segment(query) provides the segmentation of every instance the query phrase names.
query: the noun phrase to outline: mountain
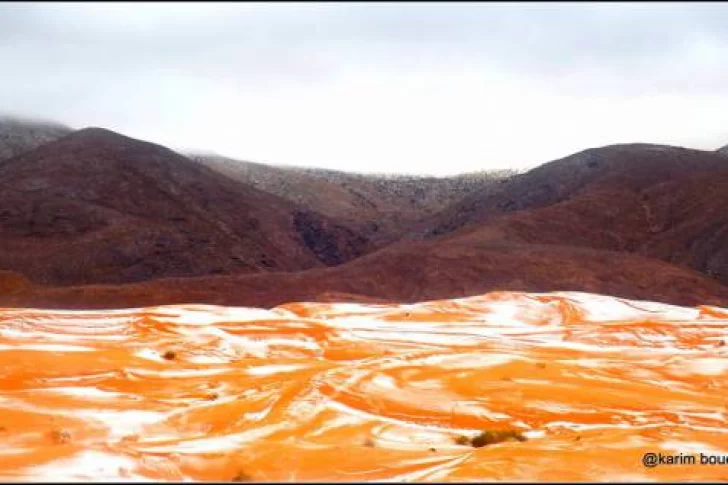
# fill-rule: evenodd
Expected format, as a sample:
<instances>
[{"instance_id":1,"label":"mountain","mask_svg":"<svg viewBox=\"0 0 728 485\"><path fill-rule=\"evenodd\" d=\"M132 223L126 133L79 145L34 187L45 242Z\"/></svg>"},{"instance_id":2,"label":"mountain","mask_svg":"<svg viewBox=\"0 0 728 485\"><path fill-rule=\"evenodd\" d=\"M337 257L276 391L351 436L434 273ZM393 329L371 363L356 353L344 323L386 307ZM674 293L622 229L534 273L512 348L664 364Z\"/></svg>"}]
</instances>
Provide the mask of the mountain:
<instances>
[{"instance_id":1,"label":"mountain","mask_svg":"<svg viewBox=\"0 0 728 485\"><path fill-rule=\"evenodd\" d=\"M426 237L447 233L469 224L487 221L494 216L506 213L549 206L589 190L605 186L621 187L634 194L654 185L698 173L724 171L728 169L728 164L725 158L713 152L661 145L641 144L623 144L588 149L561 159L549 162L471 195L455 203L421 224L420 229Z\"/></svg>"},{"instance_id":2,"label":"mountain","mask_svg":"<svg viewBox=\"0 0 728 485\"><path fill-rule=\"evenodd\" d=\"M294 271L341 263L366 252L368 242L352 230L319 214L302 209L283 199L231 180L162 146L133 139L99 128L87 128L0 163L0 268L23 274L35 283L58 285L132 282L164 277L275 271Z\"/></svg>"},{"instance_id":3,"label":"mountain","mask_svg":"<svg viewBox=\"0 0 728 485\"><path fill-rule=\"evenodd\" d=\"M55 123L23 120L9 117L0 117L0 161L5 160L26 152L30 151L44 144L58 139L68 134L72 131L69 127Z\"/></svg>"},{"instance_id":4,"label":"mountain","mask_svg":"<svg viewBox=\"0 0 728 485\"><path fill-rule=\"evenodd\" d=\"M356 298L375 298L394 301L414 301L465 296L496 290L541 292L559 290L580 291L683 304L728 304L728 287L724 286L726 275L726 246L722 243L728 220L722 209L728 201L728 163L723 156L710 152L652 145L619 145L587 150L486 187L437 214L429 223L438 222L424 240L403 239L337 267L284 274L163 280L117 287L101 286L60 289L24 288L19 294L32 298L33 304L127 305L176 303L192 301L239 305L274 305L286 301L320 299L334 291Z\"/></svg>"},{"instance_id":5,"label":"mountain","mask_svg":"<svg viewBox=\"0 0 728 485\"><path fill-rule=\"evenodd\" d=\"M98 129L84 130L0 164L0 226L4 236L0 244L0 287L9 288L0 300L5 305L92 307L133 306L189 302L270 307L287 301L344 299L348 300L406 302L467 296L498 290L538 292L579 291L686 305L728 305L728 217L723 209L728 202L728 159L720 153L649 144L614 145L586 150L514 176L468 183L470 194L458 199L454 185L426 190L420 205L405 202L422 178L412 182L312 170L297 170L231 162L214 169L163 148ZM448 205L438 212L434 194L442 194ZM377 236L366 225L381 225L388 236ZM403 225L397 234L395 219Z\"/></svg>"},{"instance_id":6,"label":"mountain","mask_svg":"<svg viewBox=\"0 0 728 485\"><path fill-rule=\"evenodd\" d=\"M3 295L0 300L3 306L86 308L133 307L181 303L201 303L240 306L270 307L293 301L330 301L333 291L341 301L413 302L461 297L506 290L535 292L568 291L599 292L613 296L686 305L706 305L728 306L728 288L717 281L690 269L640 255L572 246L519 244L503 241L478 241L468 237L458 237L399 243L335 267L288 273L165 279L122 285L92 285L62 288L21 286L13 295Z\"/></svg>"},{"instance_id":7,"label":"mountain","mask_svg":"<svg viewBox=\"0 0 728 485\"><path fill-rule=\"evenodd\" d=\"M195 155L191 158L229 177L290 201L309 210L346 222L370 239L378 241L380 246L392 242L402 236L412 224L439 212L449 205L467 196L484 190L507 179L516 172L506 170L497 170L469 173L450 177L362 174L315 168L281 167L231 159L218 156Z\"/></svg>"},{"instance_id":8,"label":"mountain","mask_svg":"<svg viewBox=\"0 0 728 485\"><path fill-rule=\"evenodd\" d=\"M589 150L546 164L506 181L495 189L473 195L453 205L423 224L426 238L441 234L470 234L471 240L508 241L515 243L563 245L635 253L690 267L728 284L728 247L723 242L728 231L728 216L722 208L728 201L728 159L716 153L673 147L635 144L610 146Z\"/></svg>"}]
</instances>

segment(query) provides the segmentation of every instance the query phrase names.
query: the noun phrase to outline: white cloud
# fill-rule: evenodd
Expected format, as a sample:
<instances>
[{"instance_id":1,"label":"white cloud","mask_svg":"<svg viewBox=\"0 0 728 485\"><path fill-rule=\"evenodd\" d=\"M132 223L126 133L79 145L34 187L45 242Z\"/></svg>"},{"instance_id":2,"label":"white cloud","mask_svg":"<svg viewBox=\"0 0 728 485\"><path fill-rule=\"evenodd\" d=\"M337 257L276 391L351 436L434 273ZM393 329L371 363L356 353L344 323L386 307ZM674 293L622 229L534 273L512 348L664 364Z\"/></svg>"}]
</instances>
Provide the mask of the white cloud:
<instances>
[{"instance_id":1,"label":"white cloud","mask_svg":"<svg viewBox=\"0 0 728 485\"><path fill-rule=\"evenodd\" d=\"M279 7L272 4L11 4L0 7L0 54L6 62L0 82L0 110L55 119L77 127L98 125L174 147L214 151L233 157L273 163L316 166L364 171L422 172L440 174L510 166L532 166L591 146L634 141L674 144L711 149L728 142L728 76L720 65L728 50L728 34L719 29L728 19L728 6L593 4L578 6L553 4L393 5L296 4Z\"/></svg>"}]
</instances>

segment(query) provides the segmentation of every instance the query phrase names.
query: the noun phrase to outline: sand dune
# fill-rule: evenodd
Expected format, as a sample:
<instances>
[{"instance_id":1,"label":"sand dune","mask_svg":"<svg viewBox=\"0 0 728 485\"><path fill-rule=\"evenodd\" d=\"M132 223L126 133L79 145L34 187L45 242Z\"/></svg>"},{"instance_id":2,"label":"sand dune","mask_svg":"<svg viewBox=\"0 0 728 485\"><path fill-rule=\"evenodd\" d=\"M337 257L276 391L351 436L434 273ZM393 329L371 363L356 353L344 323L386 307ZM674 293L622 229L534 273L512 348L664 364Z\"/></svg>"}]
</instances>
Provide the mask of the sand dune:
<instances>
[{"instance_id":1,"label":"sand dune","mask_svg":"<svg viewBox=\"0 0 728 485\"><path fill-rule=\"evenodd\" d=\"M591 481L600 480L726 480L727 466L676 465L647 468L642 463L643 453L728 455L728 434L725 429L728 388L728 310L715 307L681 307L582 293L536 293L502 292L468 298L403 305L351 303L290 303L269 310L201 305L180 305L116 310L78 311L5 309L0 312L0 480L253 480L270 481L335 480L462 481L473 480ZM513 430L522 438L480 447L457 443L459 436L471 437L485 430Z\"/></svg>"}]
</instances>

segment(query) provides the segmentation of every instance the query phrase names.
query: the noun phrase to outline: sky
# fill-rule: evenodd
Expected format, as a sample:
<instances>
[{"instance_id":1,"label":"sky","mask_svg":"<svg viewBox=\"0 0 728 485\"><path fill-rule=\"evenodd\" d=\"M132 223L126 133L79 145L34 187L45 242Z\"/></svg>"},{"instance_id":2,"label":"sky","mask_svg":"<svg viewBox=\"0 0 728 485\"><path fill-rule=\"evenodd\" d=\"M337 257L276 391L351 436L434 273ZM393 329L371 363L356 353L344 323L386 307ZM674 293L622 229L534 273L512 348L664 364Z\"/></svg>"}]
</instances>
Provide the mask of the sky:
<instances>
[{"instance_id":1,"label":"sky","mask_svg":"<svg viewBox=\"0 0 728 485\"><path fill-rule=\"evenodd\" d=\"M728 4L714 3L233 3L48 3L0 3L0 114L59 121L75 128L99 126L184 151L211 152L234 158L278 165L311 166L355 171L443 175L499 168L525 169L587 148L616 143L649 142L712 150L728 143L728 71L722 61L728 57Z\"/></svg>"}]
</instances>

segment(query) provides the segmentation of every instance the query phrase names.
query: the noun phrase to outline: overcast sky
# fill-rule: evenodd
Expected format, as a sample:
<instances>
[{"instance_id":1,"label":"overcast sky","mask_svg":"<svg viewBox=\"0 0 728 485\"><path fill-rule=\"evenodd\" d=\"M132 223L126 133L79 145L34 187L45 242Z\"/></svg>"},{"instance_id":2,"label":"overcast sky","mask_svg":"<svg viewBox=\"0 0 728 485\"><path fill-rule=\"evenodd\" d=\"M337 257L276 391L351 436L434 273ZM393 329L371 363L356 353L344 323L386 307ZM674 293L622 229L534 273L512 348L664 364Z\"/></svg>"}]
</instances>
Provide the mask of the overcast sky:
<instances>
[{"instance_id":1,"label":"overcast sky","mask_svg":"<svg viewBox=\"0 0 728 485\"><path fill-rule=\"evenodd\" d=\"M0 3L0 113L60 121L73 127L100 126L179 149L205 150L236 158L275 164L303 165L363 171L445 174L492 168L526 168L589 147L625 142L653 142L712 149L728 143L728 4L653 3L545 4L404 3L400 4L92 3Z\"/></svg>"}]
</instances>

